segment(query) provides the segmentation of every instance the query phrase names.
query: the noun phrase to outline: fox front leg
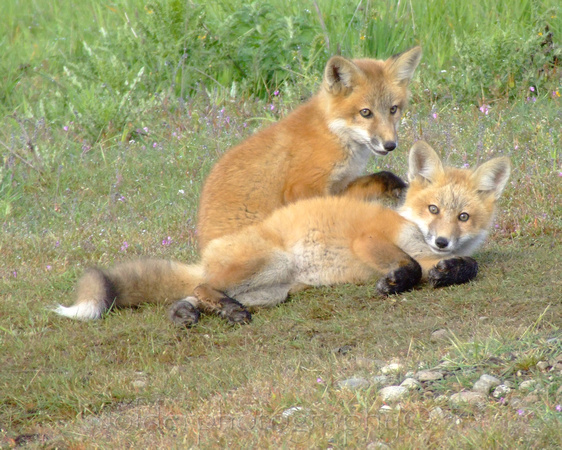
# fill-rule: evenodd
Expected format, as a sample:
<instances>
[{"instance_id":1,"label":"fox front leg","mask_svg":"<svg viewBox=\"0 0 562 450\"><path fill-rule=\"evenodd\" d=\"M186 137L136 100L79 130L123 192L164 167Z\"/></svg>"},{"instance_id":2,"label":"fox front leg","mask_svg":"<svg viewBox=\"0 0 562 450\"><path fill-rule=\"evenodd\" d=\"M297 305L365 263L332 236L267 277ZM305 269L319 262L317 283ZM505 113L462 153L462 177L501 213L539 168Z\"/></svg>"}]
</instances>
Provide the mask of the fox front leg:
<instances>
[{"instance_id":1,"label":"fox front leg","mask_svg":"<svg viewBox=\"0 0 562 450\"><path fill-rule=\"evenodd\" d=\"M400 199L408 186L401 178L389 171L382 171L360 177L352 181L343 192L342 194L351 196L363 200L372 200L384 197L395 199Z\"/></svg>"},{"instance_id":2,"label":"fox front leg","mask_svg":"<svg viewBox=\"0 0 562 450\"><path fill-rule=\"evenodd\" d=\"M413 259L411 259L396 269L392 270L386 275L378 281L376 287L380 294L387 295L396 294L410 290L419 283L422 277L422 270L420 264Z\"/></svg>"},{"instance_id":3,"label":"fox front leg","mask_svg":"<svg viewBox=\"0 0 562 450\"><path fill-rule=\"evenodd\" d=\"M435 288L440 287L444 287L456 284L463 284L475 278L478 272L478 264L472 257L455 257L453 258L445 259L438 262L434 267L429 270L428 277L429 284Z\"/></svg>"}]
</instances>

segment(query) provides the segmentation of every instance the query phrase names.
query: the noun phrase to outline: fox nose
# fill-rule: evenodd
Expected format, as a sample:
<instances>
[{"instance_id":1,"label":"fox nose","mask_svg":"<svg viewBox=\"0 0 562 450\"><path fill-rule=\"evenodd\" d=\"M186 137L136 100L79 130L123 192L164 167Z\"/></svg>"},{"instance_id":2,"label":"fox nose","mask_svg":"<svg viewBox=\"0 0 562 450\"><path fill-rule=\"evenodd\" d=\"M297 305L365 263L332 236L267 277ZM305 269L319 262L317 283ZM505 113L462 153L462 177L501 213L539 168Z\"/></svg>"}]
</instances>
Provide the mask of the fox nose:
<instances>
[{"instance_id":1,"label":"fox nose","mask_svg":"<svg viewBox=\"0 0 562 450\"><path fill-rule=\"evenodd\" d=\"M448 239L447 239L443 237L437 237L435 241L436 246L442 249L447 247L449 243Z\"/></svg>"},{"instance_id":2,"label":"fox nose","mask_svg":"<svg viewBox=\"0 0 562 450\"><path fill-rule=\"evenodd\" d=\"M386 141L383 146L386 151L393 151L397 146L396 142L394 141Z\"/></svg>"}]
</instances>

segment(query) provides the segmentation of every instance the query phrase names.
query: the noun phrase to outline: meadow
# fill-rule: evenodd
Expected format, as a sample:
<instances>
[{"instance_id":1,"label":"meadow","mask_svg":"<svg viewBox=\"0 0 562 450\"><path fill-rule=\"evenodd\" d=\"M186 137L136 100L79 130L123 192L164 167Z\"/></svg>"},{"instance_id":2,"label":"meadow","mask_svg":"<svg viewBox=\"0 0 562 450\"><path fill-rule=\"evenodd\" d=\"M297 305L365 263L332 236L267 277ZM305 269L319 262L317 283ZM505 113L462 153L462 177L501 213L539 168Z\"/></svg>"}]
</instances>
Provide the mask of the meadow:
<instances>
[{"instance_id":1,"label":"meadow","mask_svg":"<svg viewBox=\"0 0 562 450\"><path fill-rule=\"evenodd\" d=\"M558 448L562 445L562 13L558 1L486 0L473 4L457 1L339 1L195 2L155 0L87 1L7 0L0 3L0 157L0 448L230 447L237 448ZM408 149L416 139L426 139L450 165L476 165L499 154L510 156L514 168L487 243L475 256L481 268L477 279L465 285L437 290L424 286L399 296L380 298L372 285L347 285L306 290L278 307L256 311L249 326L233 326L208 315L190 329L173 327L164 307L150 305L110 312L103 320L83 323L57 317L48 308L72 302L74 284L85 268L145 256L192 261L197 259L195 222L201 185L212 164L232 145L290 112L317 89L329 55L384 58L418 44L425 50L413 83L411 103L401 122L399 148L386 158L372 158L369 171L388 170L405 177ZM417 375L423 368L441 373L441 379L424 381L399 402L383 402L377 377L384 375L392 386ZM482 374L494 375L511 390L475 404L454 404L455 393L471 390ZM348 380L366 380L355 386Z\"/></svg>"}]
</instances>

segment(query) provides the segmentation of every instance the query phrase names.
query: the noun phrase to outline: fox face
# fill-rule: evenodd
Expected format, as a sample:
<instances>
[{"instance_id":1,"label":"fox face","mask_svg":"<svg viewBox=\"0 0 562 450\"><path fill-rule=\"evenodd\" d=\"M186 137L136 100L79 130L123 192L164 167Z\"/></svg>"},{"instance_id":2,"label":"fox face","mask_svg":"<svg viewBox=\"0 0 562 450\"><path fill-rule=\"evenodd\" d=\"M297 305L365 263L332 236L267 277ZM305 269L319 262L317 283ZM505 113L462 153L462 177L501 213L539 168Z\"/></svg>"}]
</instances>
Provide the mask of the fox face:
<instances>
[{"instance_id":1,"label":"fox face","mask_svg":"<svg viewBox=\"0 0 562 450\"><path fill-rule=\"evenodd\" d=\"M416 47L406 52L392 57L385 61L366 59L349 60L339 56L332 57L325 68L323 88L327 95L327 109L329 129L344 141L353 152L368 154L372 153L383 156L397 147L397 129L401 115L407 104L409 97L408 85L421 58L421 47Z\"/></svg>"},{"instance_id":2,"label":"fox face","mask_svg":"<svg viewBox=\"0 0 562 450\"><path fill-rule=\"evenodd\" d=\"M475 170L448 168L444 168L436 154L426 143L418 141L410 154L410 167L408 176L410 183L404 204L400 211L401 215L415 224L421 232L426 243L433 253L445 257L449 255L463 256L472 254L484 241L494 216L496 202L504 188L510 173L509 159L504 157L492 159Z\"/></svg>"}]
</instances>

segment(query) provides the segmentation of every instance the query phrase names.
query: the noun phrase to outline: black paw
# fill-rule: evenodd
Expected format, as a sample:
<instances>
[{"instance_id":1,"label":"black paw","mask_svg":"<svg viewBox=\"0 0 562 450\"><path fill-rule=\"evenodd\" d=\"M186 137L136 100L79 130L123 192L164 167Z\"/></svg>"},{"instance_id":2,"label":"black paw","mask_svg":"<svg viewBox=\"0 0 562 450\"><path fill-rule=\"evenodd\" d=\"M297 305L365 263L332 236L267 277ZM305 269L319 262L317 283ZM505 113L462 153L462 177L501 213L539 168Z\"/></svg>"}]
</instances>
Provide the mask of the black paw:
<instances>
[{"instance_id":1,"label":"black paw","mask_svg":"<svg viewBox=\"0 0 562 450\"><path fill-rule=\"evenodd\" d=\"M408 264L402 266L390 272L384 277L377 282L376 287L379 292L385 296L399 293L407 291L411 289L420 282L422 275L422 270L420 265L415 260L411 260Z\"/></svg>"},{"instance_id":2,"label":"black paw","mask_svg":"<svg viewBox=\"0 0 562 450\"><path fill-rule=\"evenodd\" d=\"M227 320L232 323L238 323L243 324L251 322L251 315L249 311L241 303L234 299L229 297L224 297L219 300L220 308L219 315Z\"/></svg>"},{"instance_id":3,"label":"black paw","mask_svg":"<svg viewBox=\"0 0 562 450\"><path fill-rule=\"evenodd\" d=\"M383 171L372 174L373 177L379 180L384 187L385 196L386 195L390 197L399 199L404 195L405 191L408 186L401 178L391 172L387 171Z\"/></svg>"},{"instance_id":4,"label":"black paw","mask_svg":"<svg viewBox=\"0 0 562 450\"><path fill-rule=\"evenodd\" d=\"M198 309L192 304L186 300L180 300L175 303L170 307L169 312L169 317L171 321L175 324L179 326L184 326L189 327L197 323L200 317L200 313Z\"/></svg>"},{"instance_id":5,"label":"black paw","mask_svg":"<svg viewBox=\"0 0 562 450\"><path fill-rule=\"evenodd\" d=\"M442 260L428 272L428 283L435 288L465 283L475 278L478 272L478 264L473 258L467 257L456 257Z\"/></svg>"}]
</instances>

